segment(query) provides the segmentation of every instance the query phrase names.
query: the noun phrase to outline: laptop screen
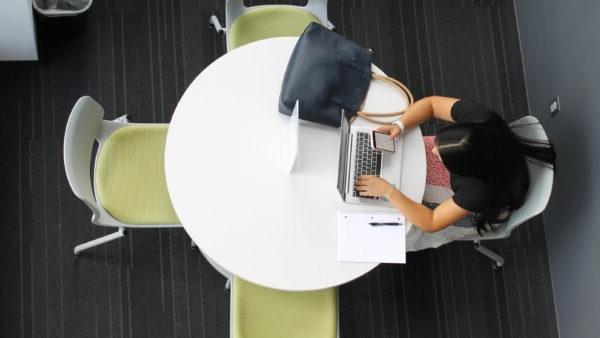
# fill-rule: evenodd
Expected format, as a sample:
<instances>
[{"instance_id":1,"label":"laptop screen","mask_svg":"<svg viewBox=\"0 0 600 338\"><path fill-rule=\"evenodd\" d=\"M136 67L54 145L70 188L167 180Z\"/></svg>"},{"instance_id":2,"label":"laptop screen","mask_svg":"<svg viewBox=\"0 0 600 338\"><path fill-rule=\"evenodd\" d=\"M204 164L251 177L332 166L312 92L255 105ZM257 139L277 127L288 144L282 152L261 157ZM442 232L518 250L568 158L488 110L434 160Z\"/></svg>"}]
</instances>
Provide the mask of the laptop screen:
<instances>
[{"instance_id":1,"label":"laptop screen","mask_svg":"<svg viewBox=\"0 0 600 338\"><path fill-rule=\"evenodd\" d=\"M351 116L344 111L346 110L342 110L341 128L340 152L339 157L338 178L337 187L339 192L343 200L345 201L346 193L347 168L348 156L348 148L350 145L349 139L350 135L350 122Z\"/></svg>"}]
</instances>

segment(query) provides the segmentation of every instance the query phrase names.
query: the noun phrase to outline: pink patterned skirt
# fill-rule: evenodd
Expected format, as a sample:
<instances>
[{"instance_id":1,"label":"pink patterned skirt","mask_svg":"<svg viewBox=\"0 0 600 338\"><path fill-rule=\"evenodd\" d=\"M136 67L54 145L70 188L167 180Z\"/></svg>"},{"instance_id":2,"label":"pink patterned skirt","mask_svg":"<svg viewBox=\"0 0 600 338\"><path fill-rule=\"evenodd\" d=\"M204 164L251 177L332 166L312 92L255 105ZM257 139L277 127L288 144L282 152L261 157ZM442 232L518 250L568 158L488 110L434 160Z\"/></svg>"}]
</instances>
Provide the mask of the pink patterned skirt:
<instances>
[{"instance_id":1,"label":"pink patterned skirt","mask_svg":"<svg viewBox=\"0 0 600 338\"><path fill-rule=\"evenodd\" d=\"M427 166L426 185L424 197L424 202L439 204L453 195L453 191L451 190L450 179L450 174L440 159L431 151L435 146L435 136L424 136L423 141L424 139Z\"/></svg>"}]
</instances>

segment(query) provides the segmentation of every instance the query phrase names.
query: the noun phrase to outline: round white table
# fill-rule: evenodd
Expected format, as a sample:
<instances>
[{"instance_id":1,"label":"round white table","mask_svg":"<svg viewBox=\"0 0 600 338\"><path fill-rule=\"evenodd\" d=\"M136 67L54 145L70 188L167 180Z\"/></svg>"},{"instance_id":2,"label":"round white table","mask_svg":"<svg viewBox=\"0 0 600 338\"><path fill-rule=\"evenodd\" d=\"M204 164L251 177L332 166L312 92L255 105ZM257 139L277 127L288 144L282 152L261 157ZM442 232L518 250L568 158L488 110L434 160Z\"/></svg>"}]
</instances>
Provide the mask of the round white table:
<instances>
[{"instance_id":1,"label":"round white table","mask_svg":"<svg viewBox=\"0 0 600 338\"><path fill-rule=\"evenodd\" d=\"M285 117L278 113L278 99L285 68L298 38L276 38L256 42L236 49L222 56L197 76L178 103L169 128L165 153L165 166L168 189L174 208L186 231L208 259L222 268L248 281L271 288L286 290L314 290L340 285L363 275L379 264L375 263L338 262L337 212L342 211L394 211L389 208L343 203L336 189L340 135L339 129L302 122L299 128L299 153L294 172L285 175L281 170L282 133L286 127ZM419 127L406 131L403 142L401 190L414 201L421 201L424 192L426 168L424 147ZM368 111L391 111L406 108L407 100L400 92L374 80L364 106ZM363 120L354 123L369 123Z\"/></svg>"}]
</instances>

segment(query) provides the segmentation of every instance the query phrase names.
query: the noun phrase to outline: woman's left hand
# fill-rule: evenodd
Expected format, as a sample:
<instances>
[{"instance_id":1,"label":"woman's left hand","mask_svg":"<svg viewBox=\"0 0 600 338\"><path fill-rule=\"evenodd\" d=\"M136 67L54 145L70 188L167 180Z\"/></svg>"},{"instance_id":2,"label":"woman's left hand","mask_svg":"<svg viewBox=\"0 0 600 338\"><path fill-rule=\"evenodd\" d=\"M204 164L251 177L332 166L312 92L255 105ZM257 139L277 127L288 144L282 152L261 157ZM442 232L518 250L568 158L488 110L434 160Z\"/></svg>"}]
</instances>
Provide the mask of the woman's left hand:
<instances>
[{"instance_id":1,"label":"woman's left hand","mask_svg":"<svg viewBox=\"0 0 600 338\"><path fill-rule=\"evenodd\" d=\"M368 175L364 175L359 177L355 185L355 189L359 192L361 196L365 196L384 197L388 199L391 194L395 189L392 185L380 177Z\"/></svg>"}]
</instances>

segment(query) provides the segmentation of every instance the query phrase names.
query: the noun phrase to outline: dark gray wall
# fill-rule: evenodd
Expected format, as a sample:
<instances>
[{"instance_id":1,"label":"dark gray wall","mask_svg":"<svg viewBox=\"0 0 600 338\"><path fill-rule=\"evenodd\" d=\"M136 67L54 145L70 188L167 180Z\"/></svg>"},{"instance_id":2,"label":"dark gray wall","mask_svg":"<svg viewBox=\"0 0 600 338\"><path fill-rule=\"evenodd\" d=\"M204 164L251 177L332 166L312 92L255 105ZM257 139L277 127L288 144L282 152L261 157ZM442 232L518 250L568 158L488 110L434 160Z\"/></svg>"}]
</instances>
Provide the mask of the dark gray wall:
<instances>
[{"instance_id":1,"label":"dark gray wall","mask_svg":"<svg viewBox=\"0 0 600 338\"><path fill-rule=\"evenodd\" d=\"M562 338L600 337L600 112L600 0L515 0L530 109L531 114L539 118L554 142L558 156L558 163L553 194L549 205L544 214L550 263L559 330ZM560 96L562 111L552 119L549 114L549 104L556 95Z\"/></svg>"}]
</instances>

